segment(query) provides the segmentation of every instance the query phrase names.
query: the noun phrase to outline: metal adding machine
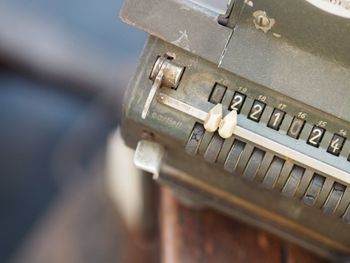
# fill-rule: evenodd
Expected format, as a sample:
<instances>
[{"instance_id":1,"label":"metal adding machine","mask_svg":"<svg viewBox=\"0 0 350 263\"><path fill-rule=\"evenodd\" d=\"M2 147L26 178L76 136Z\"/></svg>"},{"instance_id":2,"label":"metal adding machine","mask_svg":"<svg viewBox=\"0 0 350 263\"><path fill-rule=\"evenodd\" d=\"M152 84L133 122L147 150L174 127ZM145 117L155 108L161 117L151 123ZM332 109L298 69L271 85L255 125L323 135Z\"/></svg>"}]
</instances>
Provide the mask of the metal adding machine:
<instances>
[{"instance_id":1,"label":"metal adding machine","mask_svg":"<svg viewBox=\"0 0 350 263\"><path fill-rule=\"evenodd\" d=\"M143 51L137 71L125 96L123 110L122 132L127 145L135 149L135 164L140 168L153 174L156 180L171 187L181 199L194 204L212 207L292 241L331 259L336 260L350 254L350 0L230 0L223 13L207 5L211 1L187 0L126 0L121 13L124 21L148 32L150 36Z\"/></svg>"}]
</instances>

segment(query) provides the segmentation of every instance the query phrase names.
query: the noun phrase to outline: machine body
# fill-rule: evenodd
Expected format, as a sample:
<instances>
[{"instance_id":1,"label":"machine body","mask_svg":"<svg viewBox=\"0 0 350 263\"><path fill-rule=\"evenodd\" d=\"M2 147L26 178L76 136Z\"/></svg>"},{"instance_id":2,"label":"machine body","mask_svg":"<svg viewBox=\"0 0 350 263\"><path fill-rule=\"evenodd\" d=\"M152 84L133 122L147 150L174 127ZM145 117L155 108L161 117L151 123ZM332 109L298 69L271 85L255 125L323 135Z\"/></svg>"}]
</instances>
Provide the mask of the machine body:
<instances>
[{"instance_id":1,"label":"machine body","mask_svg":"<svg viewBox=\"0 0 350 263\"><path fill-rule=\"evenodd\" d=\"M270 231L282 237L296 242L322 255L335 260L350 254L350 137L350 20L346 16L347 5L343 3L342 16L327 12L304 0L276 0L239 1L229 2L226 14L218 14L191 1L177 0L126 0L121 15L124 20L150 33L136 73L124 98L122 132L127 145L136 149L135 162L137 166L154 174L155 179L173 188L181 199L195 204L209 206Z\"/></svg>"}]
</instances>

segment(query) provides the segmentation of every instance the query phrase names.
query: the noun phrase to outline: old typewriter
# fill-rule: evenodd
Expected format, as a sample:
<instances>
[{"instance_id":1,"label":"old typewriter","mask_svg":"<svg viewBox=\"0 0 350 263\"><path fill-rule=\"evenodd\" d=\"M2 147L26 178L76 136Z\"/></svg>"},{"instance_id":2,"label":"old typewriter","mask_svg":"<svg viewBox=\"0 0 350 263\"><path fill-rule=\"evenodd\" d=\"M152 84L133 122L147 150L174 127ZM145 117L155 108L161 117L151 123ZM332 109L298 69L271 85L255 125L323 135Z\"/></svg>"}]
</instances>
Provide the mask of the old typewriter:
<instances>
[{"instance_id":1,"label":"old typewriter","mask_svg":"<svg viewBox=\"0 0 350 263\"><path fill-rule=\"evenodd\" d=\"M223 1L177 0L126 0L120 14L124 21L145 31L150 34L141 56L138 68L125 95L123 109L122 133L126 144L135 149L135 165L152 174L157 181L172 188L183 201L194 205L211 207L290 240L333 260L343 258L350 253L350 0L241 0Z\"/></svg>"}]
</instances>

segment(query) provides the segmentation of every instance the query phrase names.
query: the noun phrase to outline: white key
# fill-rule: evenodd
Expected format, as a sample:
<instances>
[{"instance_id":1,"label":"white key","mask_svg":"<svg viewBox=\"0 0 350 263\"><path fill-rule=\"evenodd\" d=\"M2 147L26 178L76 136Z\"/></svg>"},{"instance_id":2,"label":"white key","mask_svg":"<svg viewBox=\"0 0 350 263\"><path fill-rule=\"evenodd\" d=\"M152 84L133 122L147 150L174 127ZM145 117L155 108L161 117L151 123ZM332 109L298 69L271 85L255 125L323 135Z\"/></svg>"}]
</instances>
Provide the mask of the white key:
<instances>
[{"instance_id":1,"label":"white key","mask_svg":"<svg viewBox=\"0 0 350 263\"><path fill-rule=\"evenodd\" d=\"M206 131L211 132L215 132L218 128L223 116L223 109L222 104L219 103L211 109L208 113L207 117L204 122L204 127Z\"/></svg>"},{"instance_id":2,"label":"white key","mask_svg":"<svg viewBox=\"0 0 350 263\"><path fill-rule=\"evenodd\" d=\"M231 112L224 117L220 123L218 132L220 136L224 139L228 139L229 138L233 135L235 130L237 126L237 112L236 110L232 110Z\"/></svg>"}]
</instances>

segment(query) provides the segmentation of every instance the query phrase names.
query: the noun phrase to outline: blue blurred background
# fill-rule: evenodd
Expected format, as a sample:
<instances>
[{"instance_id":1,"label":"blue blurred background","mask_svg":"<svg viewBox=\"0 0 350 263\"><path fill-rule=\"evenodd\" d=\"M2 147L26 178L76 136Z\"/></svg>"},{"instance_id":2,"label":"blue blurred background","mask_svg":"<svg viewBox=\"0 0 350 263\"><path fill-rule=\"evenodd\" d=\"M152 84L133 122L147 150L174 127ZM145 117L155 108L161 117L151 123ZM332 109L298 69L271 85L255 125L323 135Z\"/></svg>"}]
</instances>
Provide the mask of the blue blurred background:
<instances>
[{"instance_id":1,"label":"blue blurred background","mask_svg":"<svg viewBox=\"0 0 350 263\"><path fill-rule=\"evenodd\" d=\"M144 33L121 22L118 15L123 0L1 0L0 8L0 165L0 262L5 262L16 255L24 240L31 236L32 230L66 186L82 178L88 177L86 170L99 151L104 149L107 137L118 125L120 114L122 95L133 72L146 37Z\"/></svg>"}]
</instances>

